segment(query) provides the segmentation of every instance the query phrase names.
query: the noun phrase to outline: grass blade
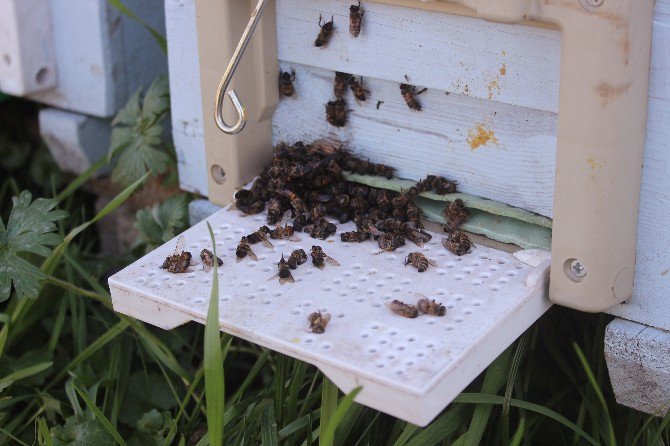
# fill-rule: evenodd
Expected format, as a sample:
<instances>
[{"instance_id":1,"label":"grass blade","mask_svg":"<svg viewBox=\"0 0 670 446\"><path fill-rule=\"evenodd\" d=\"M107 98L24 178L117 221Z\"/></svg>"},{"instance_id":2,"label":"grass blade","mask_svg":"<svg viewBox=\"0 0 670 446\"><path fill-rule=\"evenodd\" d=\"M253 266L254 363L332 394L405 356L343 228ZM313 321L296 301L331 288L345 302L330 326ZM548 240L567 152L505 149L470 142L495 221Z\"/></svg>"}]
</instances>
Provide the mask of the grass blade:
<instances>
[{"instance_id":1,"label":"grass blade","mask_svg":"<svg viewBox=\"0 0 670 446\"><path fill-rule=\"evenodd\" d=\"M225 405L224 399L225 395L223 361L221 347L220 332L218 266L218 262L213 262L213 274L212 287L204 336L204 370L207 420L210 444L214 446L221 446L223 442L223 421ZM212 243L212 248L215 260L217 255L214 236L211 226L207 223Z\"/></svg>"},{"instance_id":2,"label":"grass blade","mask_svg":"<svg viewBox=\"0 0 670 446\"><path fill-rule=\"evenodd\" d=\"M524 436L525 432L525 420L523 417L520 421L516 431L514 435L510 441L510 446L520 446Z\"/></svg>"},{"instance_id":3,"label":"grass blade","mask_svg":"<svg viewBox=\"0 0 670 446\"><path fill-rule=\"evenodd\" d=\"M54 363L50 362L43 362L14 372L1 378L0 379L0 391L1 391L16 381L38 374L50 367Z\"/></svg>"},{"instance_id":4,"label":"grass blade","mask_svg":"<svg viewBox=\"0 0 670 446\"><path fill-rule=\"evenodd\" d=\"M53 441L52 441L48 426L44 418L39 418L37 421L38 427L37 431L38 435L38 444L41 446L53 446Z\"/></svg>"},{"instance_id":5,"label":"grass blade","mask_svg":"<svg viewBox=\"0 0 670 446\"><path fill-rule=\"evenodd\" d=\"M466 405L457 405L453 406L441 415L427 427L409 441L406 446L418 446L433 445L441 442L459 430L465 424L469 411Z\"/></svg>"},{"instance_id":6,"label":"grass blade","mask_svg":"<svg viewBox=\"0 0 670 446\"><path fill-rule=\"evenodd\" d=\"M326 437L325 433L327 425L330 424L333 417L337 409L337 403L339 392L339 390L325 375L323 379L322 390L321 412L320 427L320 431L319 442L320 446L332 446L334 439L334 430L333 430L330 438Z\"/></svg>"},{"instance_id":7,"label":"grass blade","mask_svg":"<svg viewBox=\"0 0 670 446\"><path fill-rule=\"evenodd\" d=\"M88 408L92 411L94 415L101 423L105 428L112 436L119 445L123 446L127 446L125 442L121 436L111 423L89 397L86 393L81 390L77 385L73 383L73 386L77 393L84 401Z\"/></svg>"},{"instance_id":8,"label":"grass blade","mask_svg":"<svg viewBox=\"0 0 670 446\"><path fill-rule=\"evenodd\" d=\"M278 446L279 444L277 425L273 404L267 404L264 409L262 414L261 433L261 444L264 446Z\"/></svg>"},{"instance_id":9,"label":"grass blade","mask_svg":"<svg viewBox=\"0 0 670 446\"><path fill-rule=\"evenodd\" d=\"M405 427L402 432L393 445L394 446L404 446L407 442L416 432L419 428L418 426L408 423L406 423Z\"/></svg>"},{"instance_id":10,"label":"grass blade","mask_svg":"<svg viewBox=\"0 0 670 446\"><path fill-rule=\"evenodd\" d=\"M323 422L323 408L322 411L322 421L320 433L320 446L333 446L334 436L336 429L351 407L357 394L361 391L362 387L357 387L344 397L337 406L336 409L328 419L325 428ZM335 387L335 395L337 395L337 388L325 377L324 386L327 381L331 387ZM333 392L329 389L329 393Z\"/></svg>"},{"instance_id":11,"label":"grass blade","mask_svg":"<svg viewBox=\"0 0 670 446\"><path fill-rule=\"evenodd\" d=\"M155 28L139 17L124 4L119 0L108 0L109 3L116 8L121 12L139 23L149 31L161 48L166 55L167 53L167 42L165 37L157 30Z\"/></svg>"}]
</instances>

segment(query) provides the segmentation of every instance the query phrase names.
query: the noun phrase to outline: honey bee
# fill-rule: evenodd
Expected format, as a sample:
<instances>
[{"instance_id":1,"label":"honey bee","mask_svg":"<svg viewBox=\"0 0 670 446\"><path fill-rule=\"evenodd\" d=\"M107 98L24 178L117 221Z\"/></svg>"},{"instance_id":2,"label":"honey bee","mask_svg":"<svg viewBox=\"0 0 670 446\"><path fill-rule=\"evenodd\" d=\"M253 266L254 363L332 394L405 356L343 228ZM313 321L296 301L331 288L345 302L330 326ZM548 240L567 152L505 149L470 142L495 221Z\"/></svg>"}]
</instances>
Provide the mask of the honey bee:
<instances>
[{"instance_id":1,"label":"honey bee","mask_svg":"<svg viewBox=\"0 0 670 446\"><path fill-rule=\"evenodd\" d=\"M276 198L272 198L269 202L267 214L267 222L272 225L276 224L284 218L285 209L281 201Z\"/></svg>"},{"instance_id":2,"label":"honey bee","mask_svg":"<svg viewBox=\"0 0 670 446\"><path fill-rule=\"evenodd\" d=\"M422 247L426 243L432 239L432 235L421 229L416 228L412 228L407 224L407 229L404 234L406 238L413 242L416 246Z\"/></svg>"},{"instance_id":3,"label":"honey bee","mask_svg":"<svg viewBox=\"0 0 670 446\"><path fill-rule=\"evenodd\" d=\"M422 228L423 226L420 219L421 216L421 212L418 206L417 207L414 203L410 203L406 209L406 214L408 222L417 228Z\"/></svg>"},{"instance_id":4,"label":"honey bee","mask_svg":"<svg viewBox=\"0 0 670 446\"><path fill-rule=\"evenodd\" d=\"M278 264L278 273L274 276L267 280L272 280L279 276L279 282L282 286L287 283L294 283L295 281L291 273L290 267L287 261L285 260L283 254Z\"/></svg>"},{"instance_id":5,"label":"honey bee","mask_svg":"<svg viewBox=\"0 0 670 446\"><path fill-rule=\"evenodd\" d=\"M401 235L396 234L392 233L384 233L378 240L379 249L383 250L380 252L390 252L394 251L402 246L406 244L405 238Z\"/></svg>"},{"instance_id":6,"label":"honey bee","mask_svg":"<svg viewBox=\"0 0 670 446\"><path fill-rule=\"evenodd\" d=\"M185 240L183 235L178 238L176 247L174 252L171 256L166 257L160 269L167 269L169 272L174 274L185 273L191 265L192 255L189 251L184 251L183 247Z\"/></svg>"},{"instance_id":7,"label":"honey bee","mask_svg":"<svg viewBox=\"0 0 670 446\"><path fill-rule=\"evenodd\" d=\"M332 266L340 266L339 262L327 255L325 253L321 247L317 245L313 245L310 252L312 259L313 264L320 269L325 269L325 261Z\"/></svg>"},{"instance_id":8,"label":"honey bee","mask_svg":"<svg viewBox=\"0 0 670 446\"><path fill-rule=\"evenodd\" d=\"M287 262L289 267L294 270L297 269L297 266L304 264L308 259L306 252L302 249L297 249L292 252Z\"/></svg>"},{"instance_id":9,"label":"honey bee","mask_svg":"<svg viewBox=\"0 0 670 446\"><path fill-rule=\"evenodd\" d=\"M200 254L201 259L203 264L203 268L206 272L210 271L214 264L214 255L211 251L207 249L203 249ZM223 260L217 256L216 259L218 266L223 266Z\"/></svg>"},{"instance_id":10,"label":"honey bee","mask_svg":"<svg viewBox=\"0 0 670 446\"><path fill-rule=\"evenodd\" d=\"M251 244L262 243L266 248L270 249L274 249L274 247L270 241L267 238L271 231L267 226L261 226L258 230L246 236L248 243Z\"/></svg>"},{"instance_id":11,"label":"honey bee","mask_svg":"<svg viewBox=\"0 0 670 446\"><path fill-rule=\"evenodd\" d=\"M406 103L411 110L422 111L421 105L415 97L427 91L427 87L417 92L415 86L407 84L400 84L400 90L403 97Z\"/></svg>"},{"instance_id":12,"label":"honey bee","mask_svg":"<svg viewBox=\"0 0 670 446\"><path fill-rule=\"evenodd\" d=\"M360 0L359 1L358 5L351 5L350 8L350 26L349 24L350 35L355 38L356 38L360 35L362 19L364 12L361 8Z\"/></svg>"},{"instance_id":13,"label":"honey bee","mask_svg":"<svg viewBox=\"0 0 670 446\"><path fill-rule=\"evenodd\" d=\"M298 242L302 239L294 235L294 227L287 224L284 226L278 226L274 229L271 230L269 234L270 238L275 239L286 239L294 242Z\"/></svg>"},{"instance_id":14,"label":"honey bee","mask_svg":"<svg viewBox=\"0 0 670 446\"><path fill-rule=\"evenodd\" d=\"M320 310L309 315L308 319L310 323L310 332L317 334L323 334L325 331L327 325L331 319L331 315L328 313L321 313Z\"/></svg>"},{"instance_id":15,"label":"honey bee","mask_svg":"<svg viewBox=\"0 0 670 446\"><path fill-rule=\"evenodd\" d=\"M335 80L333 90L334 90L334 94L337 99L343 99L346 92L347 84L349 83L349 79L353 77L351 74L346 73L337 71L335 74Z\"/></svg>"},{"instance_id":16,"label":"honey bee","mask_svg":"<svg viewBox=\"0 0 670 446\"><path fill-rule=\"evenodd\" d=\"M279 89L282 94L287 97L291 96L295 93L295 89L294 82L296 77L295 70L291 67L291 73L280 70L279 79Z\"/></svg>"},{"instance_id":17,"label":"honey bee","mask_svg":"<svg viewBox=\"0 0 670 446\"><path fill-rule=\"evenodd\" d=\"M417 302L418 309L421 313L433 316L437 316L441 317L446 314L446 308L440 303L429 299L425 296L424 296L419 293L415 293L418 295L423 297Z\"/></svg>"},{"instance_id":18,"label":"honey bee","mask_svg":"<svg viewBox=\"0 0 670 446\"><path fill-rule=\"evenodd\" d=\"M444 211L445 220L444 231L447 232L451 232L455 230L465 222L469 218L470 212L465 208L465 204L463 200L457 197Z\"/></svg>"},{"instance_id":19,"label":"honey bee","mask_svg":"<svg viewBox=\"0 0 670 446\"><path fill-rule=\"evenodd\" d=\"M455 230L449 234L448 237L442 239L442 245L448 250L455 255L460 256L467 254L474 245L471 241L467 235L459 230Z\"/></svg>"},{"instance_id":20,"label":"honey bee","mask_svg":"<svg viewBox=\"0 0 670 446\"><path fill-rule=\"evenodd\" d=\"M314 47L324 48L327 46L332 36L334 28L334 16L332 17L330 22L323 22L322 16L320 15L319 23L320 31L314 43Z\"/></svg>"},{"instance_id":21,"label":"honey bee","mask_svg":"<svg viewBox=\"0 0 670 446\"><path fill-rule=\"evenodd\" d=\"M308 209L304 202L296 193L292 191L287 189L282 190L278 191L279 194L288 200L296 215L300 215L304 214L305 215L309 213Z\"/></svg>"},{"instance_id":22,"label":"honey bee","mask_svg":"<svg viewBox=\"0 0 670 446\"><path fill-rule=\"evenodd\" d=\"M407 318L417 318L419 314L418 315L418 310L416 306L409 304L403 302L399 300L393 300L389 305L389 309L394 313L400 316Z\"/></svg>"},{"instance_id":23,"label":"honey bee","mask_svg":"<svg viewBox=\"0 0 670 446\"><path fill-rule=\"evenodd\" d=\"M334 101L329 101L326 105L326 117L328 122L332 125L336 127L342 127L346 125L348 112L351 111L346 108L347 106L345 100L340 98Z\"/></svg>"},{"instance_id":24,"label":"honey bee","mask_svg":"<svg viewBox=\"0 0 670 446\"><path fill-rule=\"evenodd\" d=\"M432 266L437 267L437 263L429 259L423 254L419 252L413 252L408 255L405 259L405 266L410 264L417 269L419 273L424 272L428 269L429 265Z\"/></svg>"},{"instance_id":25,"label":"honey bee","mask_svg":"<svg viewBox=\"0 0 670 446\"><path fill-rule=\"evenodd\" d=\"M357 100L364 102L367 98L366 93L370 95L370 91L364 88L362 82L362 76L359 81L352 75L349 80L349 85L352 92Z\"/></svg>"},{"instance_id":26,"label":"honey bee","mask_svg":"<svg viewBox=\"0 0 670 446\"><path fill-rule=\"evenodd\" d=\"M340 235L341 241L347 243L360 243L369 239L370 238L370 234L366 232L362 231L352 231L350 232L345 232Z\"/></svg>"},{"instance_id":27,"label":"honey bee","mask_svg":"<svg viewBox=\"0 0 670 446\"><path fill-rule=\"evenodd\" d=\"M433 175L429 175L423 180L418 182L415 186L411 188L413 195L416 195L433 190L439 195L450 194L456 192L456 183L440 176Z\"/></svg>"},{"instance_id":28,"label":"honey bee","mask_svg":"<svg viewBox=\"0 0 670 446\"><path fill-rule=\"evenodd\" d=\"M258 262L258 258L252 250L249 242L247 237L242 237L236 249L236 261L239 262L247 256L253 260Z\"/></svg>"},{"instance_id":29,"label":"honey bee","mask_svg":"<svg viewBox=\"0 0 670 446\"><path fill-rule=\"evenodd\" d=\"M321 219L316 223L311 226L308 231L311 237L323 240L336 233L337 229L336 225L324 219Z\"/></svg>"}]
</instances>

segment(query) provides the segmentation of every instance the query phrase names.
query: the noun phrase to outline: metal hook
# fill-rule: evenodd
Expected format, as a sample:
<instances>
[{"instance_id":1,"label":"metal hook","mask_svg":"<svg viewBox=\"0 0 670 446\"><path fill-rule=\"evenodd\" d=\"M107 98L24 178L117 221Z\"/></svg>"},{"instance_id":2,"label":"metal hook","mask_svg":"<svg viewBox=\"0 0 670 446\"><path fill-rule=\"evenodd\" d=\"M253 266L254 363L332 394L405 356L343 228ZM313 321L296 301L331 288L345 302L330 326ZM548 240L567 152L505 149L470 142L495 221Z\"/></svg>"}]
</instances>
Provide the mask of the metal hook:
<instances>
[{"instance_id":1,"label":"metal hook","mask_svg":"<svg viewBox=\"0 0 670 446\"><path fill-rule=\"evenodd\" d=\"M268 0L260 0L252 13L250 20L240 40L229 64L225 71L217 89L215 103L215 120L218 127L226 134L237 134L245 127L246 121L246 109L240 101L234 89L227 92L238 114L238 122L233 126L228 126L223 119L223 93L228 87L250 40L263 12Z\"/></svg>"}]
</instances>

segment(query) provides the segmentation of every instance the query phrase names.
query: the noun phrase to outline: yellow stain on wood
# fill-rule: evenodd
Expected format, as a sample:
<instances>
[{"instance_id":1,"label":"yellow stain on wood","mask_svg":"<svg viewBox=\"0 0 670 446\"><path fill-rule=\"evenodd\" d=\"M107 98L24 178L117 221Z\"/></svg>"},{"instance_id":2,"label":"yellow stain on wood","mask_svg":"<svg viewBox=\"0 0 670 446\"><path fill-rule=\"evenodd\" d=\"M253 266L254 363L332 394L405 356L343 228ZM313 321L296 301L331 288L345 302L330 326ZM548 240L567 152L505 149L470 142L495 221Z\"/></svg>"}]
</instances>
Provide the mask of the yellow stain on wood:
<instances>
[{"instance_id":1,"label":"yellow stain on wood","mask_svg":"<svg viewBox=\"0 0 670 446\"><path fill-rule=\"evenodd\" d=\"M500 75L504 76L505 75L506 75L507 70L506 65L507 64L503 63L499 70Z\"/></svg>"},{"instance_id":2,"label":"yellow stain on wood","mask_svg":"<svg viewBox=\"0 0 670 446\"><path fill-rule=\"evenodd\" d=\"M468 135L467 141L473 151L481 146L486 145L490 142L494 144L498 144L498 140L495 136L494 131L489 128L483 123L478 123L475 127L469 130Z\"/></svg>"},{"instance_id":3,"label":"yellow stain on wood","mask_svg":"<svg viewBox=\"0 0 670 446\"><path fill-rule=\"evenodd\" d=\"M291 342L295 344L299 344L301 341L301 339L296 337L291 339Z\"/></svg>"},{"instance_id":4,"label":"yellow stain on wood","mask_svg":"<svg viewBox=\"0 0 670 446\"><path fill-rule=\"evenodd\" d=\"M596 168L600 169L604 166L601 164L596 162L593 157L589 157L586 162L590 165L591 169L591 170L595 170Z\"/></svg>"},{"instance_id":5,"label":"yellow stain on wood","mask_svg":"<svg viewBox=\"0 0 670 446\"><path fill-rule=\"evenodd\" d=\"M495 92L500 92L500 89L498 77L495 78L497 79L493 79L487 86L488 92L488 99L491 100Z\"/></svg>"}]
</instances>

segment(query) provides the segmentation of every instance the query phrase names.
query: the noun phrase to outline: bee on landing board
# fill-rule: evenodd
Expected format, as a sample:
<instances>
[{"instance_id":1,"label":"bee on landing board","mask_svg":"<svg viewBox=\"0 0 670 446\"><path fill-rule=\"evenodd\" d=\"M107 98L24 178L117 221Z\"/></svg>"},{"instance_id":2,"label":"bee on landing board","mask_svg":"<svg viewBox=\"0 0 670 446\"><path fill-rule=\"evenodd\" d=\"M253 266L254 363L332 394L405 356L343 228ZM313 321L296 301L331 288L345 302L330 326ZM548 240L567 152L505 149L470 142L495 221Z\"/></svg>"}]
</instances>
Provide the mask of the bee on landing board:
<instances>
[{"instance_id":1,"label":"bee on landing board","mask_svg":"<svg viewBox=\"0 0 670 446\"><path fill-rule=\"evenodd\" d=\"M292 252L287 261L289 268L294 270L297 269L297 266L304 264L308 259L306 252L302 249L297 249Z\"/></svg>"},{"instance_id":2,"label":"bee on landing board","mask_svg":"<svg viewBox=\"0 0 670 446\"><path fill-rule=\"evenodd\" d=\"M214 255L211 251L207 249L203 249L200 254L200 256L205 272L209 272L214 265ZM223 265L222 259L217 256L216 258L217 264L219 267Z\"/></svg>"},{"instance_id":3,"label":"bee on landing board","mask_svg":"<svg viewBox=\"0 0 670 446\"><path fill-rule=\"evenodd\" d=\"M370 91L365 89L362 82L362 76L357 80L355 76L351 76L349 80L349 86L357 101L364 102L367 98L366 93L370 95Z\"/></svg>"},{"instance_id":4,"label":"bee on landing board","mask_svg":"<svg viewBox=\"0 0 670 446\"><path fill-rule=\"evenodd\" d=\"M236 249L236 261L239 262L248 256L250 258L255 261L259 261L256 255L252 250L250 244L247 237L242 237Z\"/></svg>"},{"instance_id":5,"label":"bee on landing board","mask_svg":"<svg viewBox=\"0 0 670 446\"><path fill-rule=\"evenodd\" d=\"M341 241L345 243L360 243L369 239L370 237L370 233L362 231L353 231L349 232L345 232L340 234Z\"/></svg>"},{"instance_id":6,"label":"bee on landing board","mask_svg":"<svg viewBox=\"0 0 670 446\"><path fill-rule=\"evenodd\" d=\"M351 74L346 73L337 71L335 74L335 80L333 89L335 97L338 99L343 99L346 92L346 89L349 82L349 79L353 77Z\"/></svg>"},{"instance_id":7,"label":"bee on landing board","mask_svg":"<svg viewBox=\"0 0 670 446\"><path fill-rule=\"evenodd\" d=\"M471 241L467 235L459 230L455 230L449 234L448 237L442 239L442 245L448 250L452 253L458 256L462 256L470 252L470 250L474 245Z\"/></svg>"},{"instance_id":8,"label":"bee on landing board","mask_svg":"<svg viewBox=\"0 0 670 446\"><path fill-rule=\"evenodd\" d=\"M287 224L284 226L280 225L270 231L269 235L271 239L279 239L277 240L286 239L295 242L301 241L301 239L293 234L295 233L293 226Z\"/></svg>"},{"instance_id":9,"label":"bee on landing board","mask_svg":"<svg viewBox=\"0 0 670 446\"><path fill-rule=\"evenodd\" d=\"M314 42L314 46L320 48L325 48L328 44L332 36L334 29L334 15L331 19L331 21L322 23L323 20L321 14L320 16L319 23L320 31L315 41Z\"/></svg>"},{"instance_id":10,"label":"bee on landing board","mask_svg":"<svg viewBox=\"0 0 670 446\"><path fill-rule=\"evenodd\" d=\"M403 97L408 107L412 110L418 111L422 111L421 105L415 97L427 91L427 87L417 92L415 86L407 84L400 84L400 90Z\"/></svg>"},{"instance_id":11,"label":"bee on landing board","mask_svg":"<svg viewBox=\"0 0 670 446\"><path fill-rule=\"evenodd\" d=\"M178 238L176 247L174 252L171 256L166 257L160 269L167 269L171 273L175 274L186 273L191 264L192 258L192 254L188 251L183 251L184 239L183 235Z\"/></svg>"},{"instance_id":12,"label":"bee on landing board","mask_svg":"<svg viewBox=\"0 0 670 446\"><path fill-rule=\"evenodd\" d=\"M291 67L291 73L280 70L279 79L279 88L280 92L283 96L290 97L295 93L295 89L294 82L296 77L295 70Z\"/></svg>"},{"instance_id":13,"label":"bee on landing board","mask_svg":"<svg viewBox=\"0 0 670 446\"><path fill-rule=\"evenodd\" d=\"M344 99L338 99L334 101L329 101L326 105L326 117L328 122L332 125L336 127L342 127L346 125L349 110L347 109L347 105Z\"/></svg>"},{"instance_id":14,"label":"bee on landing board","mask_svg":"<svg viewBox=\"0 0 670 446\"><path fill-rule=\"evenodd\" d=\"M295 281L291 273L290 267L287 261L285 260L283 254L278 264L278 273L274 276L267 280L272 280L279 276L279 282L282 286L287 283L294 283Z\"/></svg>"},{"instance_id":15,"label":"bee on landing board","mask_svg":"<svg viewBox=\"0 0 670 446\"><path fill-rule=\"evenodd\" d=\"M320 269L324 269L326 262L332 266L340 266L339 262L327 255L319 245L313 245L310 252L312 259L313 264Z\"/></svg>"},{"instance_id":16,"label":"bee on landing board","mask_svg":"<svg viewBox=\"0 0 670 446\"><path fill-rule=\"evenodd\" d=\"M381 250L378 254L385 252L391 252L405 245L406 243L404 236L387 232L382 235L378 240L378 245Z\"/></svg>"},{"instance_id":17,"label":"bee on landing board","mask_svg":"<svg viewBox=\"0 0 670 446\"><path fill-rule=\"evenodd\" d=\"M419 252L413 252L408 255L405 260L405 266L410 264L417 269L419 273L424 272L428 269L429 265L432 266L437 267L437 263L429 259L423 254Z\"/></svg>"},{"instance_id":18,"label":"bee on landing board","mask_svg":"<svg viewBox=\"0 0 670 446\"><path fill-rule=\"evenodd\" d=\"M309 331L316 334L323 334L332 316L328 313L321 313L320 310L309 315L308 319L310 323L310 327Z\"/></svg>"},{"instance_id":19,"label":"bee on landing board","mask_svg":"<svg viewBox=\"0 0 670 446\"><path fill-rule=\"evenodd\" d=\"M459 198L449 204L444 211L445 222L444 229L445 232L451 232L455 230L465 222L469 218L470 212L465 208L465 204L463 200Z\"/></svg>"},{"instance_id":20,"label":"bee on landing board","mask_svg":"<svg viewBox=\"0 0 670 446\"><path fill-rule=\"evenodd\" d=\"M270 249L274 249L274 247L270 241L267 238L271 231L267 226L261 226L258 230L246 236L246 241L250 244L262 243L266 248Z\"/></svg>"},{"instance_id":21,"label":"bee on landing board","mask_svg":"<svg viewBox=\"0 0 670 446\"><path fill-rule=\"evenodd\" d=\"M418 310L422 313L428 315L441 317L446 314L446 308L440 303L430 299L419 293L415 293L422 298L417 302Z\"/></svg>"},{"instance_id":22,"label":"bee on landing board","mask_svg":"<svg viewBox=\"0 0 670 446\"><path fill-rule=\"evenodd\" d=\"M407 318L417 318L419 314L416 306L405 303L399 300L393 300L389 305L389 309L394 313L400 316Z\"/></svg>"},{"instance_id":23,"label":"bee on landing board","mask_svg":"<svg viewBox=\"0 0 670 446\"><path fill-rule=\"evenodd\" d=\"M361 4L359 0L358 5L351 5L350 8L350 27L349 25L350 34L353 38L357 38L360 34L363 15L365 11L361 9Z\"/></svg>"}]
</instances>

